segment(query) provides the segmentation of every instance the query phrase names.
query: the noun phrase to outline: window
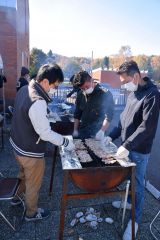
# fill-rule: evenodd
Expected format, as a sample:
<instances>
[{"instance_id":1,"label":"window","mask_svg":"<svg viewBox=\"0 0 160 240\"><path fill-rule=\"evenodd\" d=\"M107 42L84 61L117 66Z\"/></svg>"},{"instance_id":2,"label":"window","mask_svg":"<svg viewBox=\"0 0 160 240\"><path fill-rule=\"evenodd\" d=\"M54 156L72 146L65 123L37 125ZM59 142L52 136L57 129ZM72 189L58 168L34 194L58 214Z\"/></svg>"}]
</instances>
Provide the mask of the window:
<instances>
[{"instance_id":1,"label":"window","mask_svg":"<svg viewBox=\"0 0 160 240\"><path fill-rule=\"evenodd\" d=\"M17 8L17 0L0 0L0 6L8 7Z\"/></svg>"}]
</instances>

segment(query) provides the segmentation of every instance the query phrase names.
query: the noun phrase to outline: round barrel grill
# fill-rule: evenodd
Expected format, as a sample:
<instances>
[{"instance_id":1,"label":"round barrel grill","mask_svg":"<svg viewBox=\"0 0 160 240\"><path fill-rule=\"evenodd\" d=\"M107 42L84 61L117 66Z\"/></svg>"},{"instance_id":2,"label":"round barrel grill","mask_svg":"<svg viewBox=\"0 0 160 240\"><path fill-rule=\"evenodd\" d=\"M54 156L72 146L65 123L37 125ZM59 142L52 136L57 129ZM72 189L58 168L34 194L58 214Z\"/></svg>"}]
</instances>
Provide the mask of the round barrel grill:
<instances>
[{"instance_id":1,"label":"round barrel grill","mask_svg":"<svg viewBox=\"0 0 160 240\"><path fill-rule=\"evenodd\" d=\"M84 190L93 192L102 191L106 191L114 188L119 185L126 179L129 177L130 169L119 166L107 166L105 167L95 167L91 168L81 169L70 171L70 175L75 185Z\"/></svg>"}]
</instances>

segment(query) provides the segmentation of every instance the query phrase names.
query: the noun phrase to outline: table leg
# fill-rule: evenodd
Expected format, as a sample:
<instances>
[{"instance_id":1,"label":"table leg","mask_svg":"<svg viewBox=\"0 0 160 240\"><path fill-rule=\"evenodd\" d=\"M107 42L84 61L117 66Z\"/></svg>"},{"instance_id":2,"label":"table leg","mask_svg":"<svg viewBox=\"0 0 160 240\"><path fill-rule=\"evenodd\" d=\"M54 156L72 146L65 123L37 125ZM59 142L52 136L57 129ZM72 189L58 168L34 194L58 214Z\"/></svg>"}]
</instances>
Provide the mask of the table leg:
<instances>
[{"instance_id":1,"label":"table leg","mask_svg":"<svg viewBox=\"0 0 160 240\"><path fill-rule=\"evenodd\" d=\"M50 197L52 193L53 184L53 181L55 169L56 164L57 160L58 150L58 146L55 146L55 150L53 156L52 163L52 167L50 181L49 192Z\"/></svg>"},{"instance_id":2,"label":"table leg","mask_svg":"<svg viewBox=\"0 0 160 240\"><path fill-rule=\"evenodd\" d=\"M63 187L62 192L61 205L60 220L59 236L59 240L63 240L64 227L65 221L65 210L67 202L67 192L68 180L69 174L68 176L68 171L67 171L63 174L65 174L63 180Z\"/></svg>"},{"instance_id":3,"label":"table leg","mask_svg":"<svg viewBox=\"0 0 160 240\"><path fill-rule=\"evenodd\" d=\"M135 167L132 167L131 180L131 191L132 207L132 240L135 240Z\"/></svg>"}]
</instances>

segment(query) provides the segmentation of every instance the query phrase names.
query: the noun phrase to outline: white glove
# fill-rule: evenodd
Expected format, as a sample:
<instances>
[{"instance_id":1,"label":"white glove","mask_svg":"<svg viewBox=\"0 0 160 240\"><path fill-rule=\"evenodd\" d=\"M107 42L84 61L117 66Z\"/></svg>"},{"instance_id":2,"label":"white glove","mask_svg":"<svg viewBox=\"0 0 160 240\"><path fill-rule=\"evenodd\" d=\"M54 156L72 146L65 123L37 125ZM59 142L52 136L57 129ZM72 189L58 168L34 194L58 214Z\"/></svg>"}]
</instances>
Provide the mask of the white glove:
<instances>
[{"instance_id":1,"label":"white glove","mask_svg":"<svg viewBox=\"0 0 160 240\"><path fill-rule=\"evenodd\" d=\"M107 145L111 144L109 143L112 142L112 138L108 136L104 139L105 144Z\"/></svg>"},{"instance_id":2,"label":"white glove","mask_svg":"<svg viewBox=\"0 0 160 240\"><path fill-rule=\"evenodd\" d=\"M97 141L98 140L100 141L104 140L104 131L100 130L99 130L96 135L95 137Z\"/></svg>"},{"instance_id":3,"label":"white glove","mask_svg":"<svg viewBox=\"0 0 160 240\"><path fill-rule=\"evenodd\" d=\"M74 130L73 135L72 133L73 137L78 137L78 130Z\"/></svg>"},{"instance_id":4,"label":"white glove","mask_svg":"<svg viewBox=\"0 0 160 240\"><path fill-rule=\"evenodd\" d=\"M129 151L125 148L122 146L120 146L117 151L116 156L119 158L127 158L129 154Z\"/></svg>"},{"instance_id":5,"label":"white glove","mask_svg":"<svg viewBox=\"0 0 160 240\"><path fill-rule=\"evenodd\" d=\"M71 151L75 149L75 145L73 144L73 140L66 138L65 137L64 149L68 151Z\"/></svg>"}]
</instances>

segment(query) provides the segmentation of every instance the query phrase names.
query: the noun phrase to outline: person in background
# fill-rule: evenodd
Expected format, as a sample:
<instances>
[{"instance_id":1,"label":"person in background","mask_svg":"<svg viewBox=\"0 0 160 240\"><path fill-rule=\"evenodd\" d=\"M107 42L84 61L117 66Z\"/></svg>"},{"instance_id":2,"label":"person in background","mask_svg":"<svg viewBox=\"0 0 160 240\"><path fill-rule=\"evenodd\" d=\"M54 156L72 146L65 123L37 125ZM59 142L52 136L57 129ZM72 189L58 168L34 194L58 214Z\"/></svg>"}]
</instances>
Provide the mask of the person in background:
<instances>
[{"instance_id":1,"label":"person in background","mask_svg":"<svg viewBox=\"0 0 160 240\"><path fill-rule=\"evenodd\" d=\"M47 64L42 66L39 70L36 78L37 80L32 79L27 86L22 87L18 92L16 96L14 109L12 121L10 142L13 148L14 154L20 168L19 175L21 182L18 192L20 196L25 192L25 198L26 210L25 221L31 221L40 220L48 217L51 213L46 209L38 208L38 197L44 173L45 165L44 155L46 147L46 143L49 142L58 146L63 146L66 150L71 151L74 149L74 145L72 141L51 130L50 124L47 118L47 104L52 101L48 94L52 88L56 88L64 79L62 70L58 65ZM21 204L20 203L19 199L13 199L11 203L13 206Z\"/></svg>"},{"instance_id":2,"label":"person in background","mask_svg":"<svg viewBox=\"0 0 160 240\"><path fill-rule=\"evenodd\" d=\"M7 81L6 77L5 76L5 75L0 72L0 88L2 88L4 83L8 82Z\"/></svg>"},{"instance_id":3,"label":"person in background","mask_svg":"<svg viewBox=\"0 0 160 240\"><path fill-rule=\"evenodd\" d=\"M74 86L73 79L74 81L74 76L76 75L74 75L70 78L70 82L73 86L73 87L72 91L67 94L67 98L71 97L74 93L78 93L80 90L81 89L77 86Z\"/></svg>"},{"instance_id":4,"label":"person in background","mask_svg":"<svg viewBox=\"0 0 160 240\"><path fill-rule=\"evenodd\" d=\"M29 72L28 68L27 68L23 66L21 69L21 75L17 82L17 83L16 87L17 91L18 92L20 88L24 86L29 84L30 77L29 76Z\"/></svg>"},{"instance_id":5,"label":"person in background","mask_svg":"<svg viewBox=\"0 0 160 240\"><path fill-rule=\"evenodd\" d=\"M106 139L106 143L113 141L117 138L121 136L121 145L118 149L117 153L117 157L121 158L125 158L128 156L136 165L135 175L136 185L135 220L135 236L136 236L141 219L144 200L144 179L146 172L147 164L150 156L151 150L157 127L159 114L160 104L160 95L157 88L151 81L148 77L142 78L138 67L137 63L133 61L124 62L119 68L118 71L120 78L121 83L126 85L126 87L131 93L129 94L125 108L121 115L118 127L114 128L113 130ZM129 220L128 224L123 236L123 240L132 240L131 233L131 220ZM119 201L115 201L111 204L116 208L120 208L121 202ZM131 200L132 199L128 198L127 208L131 210ZM122 206L125 204L123 202Z\"/></svg>"},{"instance_id":6,"label":"person in background","mask_svg":"<svg viewBox=\"0 0 160 240\"><path fill-rule=\"evenodd\" d=\"M4 74L3 73L2 69L0 69L0 89L4 87L6 82L7 82L7 80ZM2 97L0 94L0 106L2 104L3 106L4 101L3 96L4 98L3 94L3 90L2 93Z\"/></svg>"},{"instance_id":7,"label":"person in background","mask_svg":"<svg viewBox=\"0 0 160 240\"><path fill-rule=\"evenodd\" d=\"M3 73L2 69L0 69L0 88L4 88L5 84L7 81L7 80L4 74ZM0 94L0 106L2 103L3 112L4 110L5 96L4 97L3 91L1 91L2 95L2 97ZM3 117L1 113L0 116L0 123L3 121L4 117L4 116ZM4 115L4 111L3 114Z\"/></svg>"},{"instance_id":8,"label":"person in background","mask_svg":"<svg viewBox=\"0 0 160 240\"><path fill-rule=\"evenodd\" d=\"M96 137L97 140L103 140L104 138L105 132L108 128L111 121L113 117L114 105L113 97L110 91L102 89L100 85L94 82L91 76L85 71L81 71L74 76L73 84L81 89L78 93L76 103L76 107L74 115L75 120L74 124L74 128L73 137L85 138Z\"/></svg>"}]
</instances>

